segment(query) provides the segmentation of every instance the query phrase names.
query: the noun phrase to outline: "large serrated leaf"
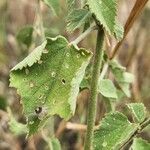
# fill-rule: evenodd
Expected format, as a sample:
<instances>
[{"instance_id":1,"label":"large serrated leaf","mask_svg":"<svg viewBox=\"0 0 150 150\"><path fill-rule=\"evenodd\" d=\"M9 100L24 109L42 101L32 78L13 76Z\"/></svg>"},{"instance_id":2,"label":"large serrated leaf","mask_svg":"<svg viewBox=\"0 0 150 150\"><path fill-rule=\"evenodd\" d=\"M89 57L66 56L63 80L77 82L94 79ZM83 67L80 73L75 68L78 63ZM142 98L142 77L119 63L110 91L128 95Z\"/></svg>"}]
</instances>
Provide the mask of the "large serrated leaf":
<instances>
[{"instance_id":1,"label":"large serrated leaf","mask_svg":"<svg viewBox=\"0 0 150 150\"><path fill-rule=\"evenodd\" d=\"M67 22L68 22L67 26L67 30L72 32L73 31L78 28L85 24L89 19L91 16L91 14L88 10L84 9L76 9L72 11L67 17Z\"/></svg>"},{"instance_id":2,"label":"large serrated leaf","mask_svg":"<svg viewBox=\"0 0 150 150\"><path fill-rule=\"evenodd\" d=\"M146 109L143 103L131 103L127 105L129 109L130 109L133 116L135 122L140 123L141 123L145 120L146 116Z\"/></svg>"},{"instance_id":3,"label":"large serrated leaf","mask_svg":"<svg viewBox=\"0 0 150 150\"><path fill-rule=\"evenodd\" d=\"M117 9L116 10L117 3L116 5L116 0L88 0L89 7L92 13L93 13L97 16L96 17L109 33L110 34L112 34L113 36L114 33L116 17L116 13Z\"/></svg>"},{"instance_id":4,"label":"large serrated leaf","mask_svg":"<svg viewBox=\"0 0 150 150\"><path fill-rule=\"evenodd\" d=\"M83 77L87 66L91 57L91 53L83 49L79 49L69 44L65 38L61 36L56 37L58 38L48 38L47 41L33 51L30 55L17 65L11 70L10 79L10 86L17 88L18 92L21 96L24 112L30 123L29 128L36 128L40 124L42 120L45 121L48 115L52 115L57 114L66 119L70 118L74 112L76 107L76 98L79 90L79 86L81 81Z\"/></svg>"},{"instance_id":5,"label":"large serrated leaf","mask_svg":"<svg viewBox=\"0 0 150 150\"><path fill-rule=\"evenodd\" d=\"M138 125L137 124L133 124L128 121L127 117L122 114L118 112L113 112L115 113L110 113L106 115L106 116L102 121L100 125L99 129L97 129L94 133L94 150L118 150L122 143L126 142L130 137L137 129Z\"/></svg>"},{"instance_id":6,"label":"large serrated leaf","mask_svg":"<svg viewBox=\"0 0 150 150\"><path fill-rule=\"evenodd\" d=\"M140 138L135 138L131 147L131 150L150 150L150 143L147 142L147 141Z\"/></svg>"}]
</instances>

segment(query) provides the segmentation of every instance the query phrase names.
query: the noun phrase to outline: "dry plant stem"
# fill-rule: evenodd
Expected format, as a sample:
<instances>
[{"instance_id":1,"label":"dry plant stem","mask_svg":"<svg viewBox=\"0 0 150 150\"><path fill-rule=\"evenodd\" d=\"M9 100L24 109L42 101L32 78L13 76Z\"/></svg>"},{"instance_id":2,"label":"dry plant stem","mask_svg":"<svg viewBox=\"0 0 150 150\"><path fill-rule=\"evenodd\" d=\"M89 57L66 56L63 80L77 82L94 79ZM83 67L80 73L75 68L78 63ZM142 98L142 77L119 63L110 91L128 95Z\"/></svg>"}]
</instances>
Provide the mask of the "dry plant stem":
<instances>
[{"instance_id":1,"label":"dry plant stem","mask_svg":"<svg viewBox=\"0 0 150 150\"><path fill-rule=\"evenodd\" d=\"M129 16L124 28L125 28L124 36L122 40L117 44L112 52L111 57L110 55L110 59L113 59L118 51L126 36L130 30L133 24L139 15L142 11L144 7L148 1L149 0L137 0Z\"/></svg>"},{"instance_id":2,"label":"dry plant stem","mask_svg":"<svg viewBox=\"0 0 150 150\"><path fill-rule=\"evenodd\" d=\"M88 110L87 123L87 133L86 133L84 149L87 150L92 150L93 144L92 146L93 140L94 128L96 113L96 107L98 92L97 93L98 87L98 82L100 73L101 65L102 67L102 62L103 50L102 50L104 38L104 30L102 29L100 30L99 28L97 35L97 41L95 54L93 67L91 83L91 95L88 106Z\"/></svg>"}]
</instances>

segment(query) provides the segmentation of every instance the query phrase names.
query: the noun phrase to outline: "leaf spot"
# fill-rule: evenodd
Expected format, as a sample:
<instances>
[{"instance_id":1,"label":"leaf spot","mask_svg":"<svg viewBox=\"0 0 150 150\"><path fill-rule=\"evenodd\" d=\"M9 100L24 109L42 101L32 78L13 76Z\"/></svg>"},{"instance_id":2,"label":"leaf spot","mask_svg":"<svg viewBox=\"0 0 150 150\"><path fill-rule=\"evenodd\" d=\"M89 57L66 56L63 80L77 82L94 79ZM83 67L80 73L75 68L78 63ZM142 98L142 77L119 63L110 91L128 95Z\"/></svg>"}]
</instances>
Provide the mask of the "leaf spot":
<instances>
[{"instance_id":1,"label":"leaf spot","mask_svg":"<svg viewBox=\"0 0 150 150\"><path fill-rule=\"evenodd\" d=\"M42 111L42 107L37 107L35 110L36 114L40 114Z\"/></svg>"},{"instance_id":2,"label":"leaf spot","mask_svg":"<svg viewBox=\"0 0 150 150\"><path fill-rule=\"evenodd\" d=\"M34 87L34 83L32 82L29 83L30 88L33 88Z\"/></svg>"},{"instance_id":3,"label":"leaf spot","mask_svg":"<svg viewBox=\"0 0 150 150\"><path fill-rule=\"evenodd\" d=\"M39 59L38 64L42 64L43 62L44 61L40 60Z\"/></svg>"},{"instance_id":4,"label":"leaf spot","mask_svg":"<svg viewBox=\"0 0 150 150\"><path fill-rule=\"evenodd\" d=\"M107 142L104 141L102 144L103 147L106 147L107 146Z\"/></svg>"},{"instance_id":5,"label":"leaf spot","mask_svg":"<svg viewBox=\"0 0 150 150\"><path fill-rule=\"evenodd\" d=\"M45 89L45 90L49 90L49 88L46 84Z\"/></svg>"},{"instance_id":6,"label":"leaf spot","mask_svg":"<svg viewBox=\"0 0 150 150\"><path fill-rule=\"evenodd\" d=\"M77 54L77 58L80 58L80 54Z\"/></svg>"},{"instance_id":7,"label":"leaf spot","mask_svg":"<svg viewBox=\"0 0 150 150\"><path fill-rule=\"evenodd\" d=\"M25 74L28 75L29 73L29 69L26 68L25 70Z\"/></svg>"},{"instance_id":8,"label":"leaf spot","mask_svg":"<svg viewBox=\"0 0 150 150\"><path fill-rule=\"evenodd\" d=\"M52 77L55 77L56 75L55 71L54 73L53 71L51 74Z\"/></svg>"},{"instance_id":9,"label":"leaf spot","mask_svg":"<svg viewBox=\"0 0 150 150\"><path fill-rule=\"evenodd\" d=\"M67 64L65 64L65 68L67 68L68 70L69 66L68 64Z\"/></svg>"},{"instance_id":10,"label":"leaf spot","mask_svg":"<svg viewBox=\"0 0 150 150\"><path fill-rule=\"evenodd\" d=\"M67 55L65 56L70 57L70 54L68 53L65 54Z\"/></svg>"},{"instance_id":11,"label":"leaf spot","mask_svg":"<svg viewBox=\"0 0 150 150\"><path fill-rule=\"evenodd\" d=\"M65 86L66 81L67 80L63 79L61 80L62 84L64 84Z\"/></svg>"},{"instance_id":12,"label":"leaf spot","mask_svg":"<svg viewBox=\"0 0 150 150\"><path fill-rule=\"evenodd\" d=\"M47 54L49 52L47 51L49 50L45 49L44 48L43 53Z\"/></svg>"},{"instance_id":13,"label":"leaf spot","mask_svg":"<svg viewBox=\"0 0 150 150\"><path fill-rule=\"evenodd\" d=\"M34 124L34 121L30 121L29 123L30 125Z\"/></svg>"}]
</instances>

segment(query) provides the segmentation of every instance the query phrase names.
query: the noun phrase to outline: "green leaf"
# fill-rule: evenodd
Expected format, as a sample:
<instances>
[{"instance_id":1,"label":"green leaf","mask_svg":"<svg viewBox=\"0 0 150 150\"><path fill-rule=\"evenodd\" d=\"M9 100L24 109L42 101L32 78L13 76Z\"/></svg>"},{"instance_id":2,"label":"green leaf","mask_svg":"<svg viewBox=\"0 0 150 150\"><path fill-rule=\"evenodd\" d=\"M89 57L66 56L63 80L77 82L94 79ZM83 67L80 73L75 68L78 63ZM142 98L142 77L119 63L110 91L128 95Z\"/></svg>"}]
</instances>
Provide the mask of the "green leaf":
<instances>
[{"instance_id":1,"label":"green leaf","mask_svg":"<svg viewBox=\"0 0 150 150\"><path fill-rule=\"evenodd\" d=\"M129 97L131 96L130 89L129 90L130 86L130 83L132 83L134 79L134 76L130 73L126 72L126 68L121 66L116 60L114 61L110 61L109 64L111 68L113 74L121 89L124 93L125 95Z\"/></svg>"},{"instance_id":2,"label":"green leaf","mask_svg":"<svg viewBox=\"0 0 150 150\"><path fill-rule=\"evenodd\" d=\"M115 27L114 30L114 35L116 38L116 39L120 41L122 39L123 39L124 32L124 28L123 27L120 23L116 21Z\"/></svg>"},{"instance_id":3,"label":"green leaf","mask_svg":"<svg viewBox=\"0 0 150 150\"><path fill-rule=\"evenodd\" d=\"M25 26L27 27L22 27L24 28L20 29L16 36L18 43L22 46L23 45L24 46L25 45L28 49L29 47L30 46L32 42L32 38L33 28L32 26Z\"/></svg>"},{"instance_id":4,"label":"green leaf","mask_svg":"<svg viewBox=\"0 0 150 150\"><path fill-rule=\"evenodd\" d=\"M89 21L90 16L91 18L91 14L88 10L84 9L76 9L72 11L67 17L67 22L68 22L67 26L67 30L72 32L73 31L78 28L79 28L84 25L87 21Z\"/></svg>"},{"instance_id":5,"label":"green leaf","mask_svg":"<svg viewBox=\"0 0 150 150\"><path fill-rule=\"evenodd\" d=\"M117 3L116 5L116 0L88 0L89 7L92 13L93 13L97 16L96 17L109 33L110 34L112 34L113 36L114 33L116 17L116 13L117 9L116 10Z\"/></svg>"},{"instance_id":6,"label":"green leaf","mask_svg":"<svg viewBox=\"0 0 150 150\"><path fill-rule=\"evenodd\" d=\"M147 141L140 138L135 138L131 147L132 150L150 150L150 143L147 142Z\"/></svg>"},{"instance_id":7,"label":"green leaf","mask_svg":"<svg viewBox=\"0 0 150 150\"><path fill-rule=\"evenodd\" d=\"M60 3L59 5L60 1L61 0L44 0L44 1L52 10L54 14L59 15L60 9Z\"/></svg>"},{"instance_id":8,"label":"green leaf","mask_svg":"<svg viewBox=\"0 0 150 150\"><path fill-rule=\"evenodd\" d=\"M65 38L61 36L54 38L48 38L42 45L37 48L27 57L21 62L17 65L11 70L10 79L10 86L17 88L17 91L21 96L23 107L24 112L29 122L33 124L32 127L34 128L35 126L40 127L40 123L43 125L46 119L50 115L58 114L63 118L68 119L74 114L76 106L76 99L79 89L80 82L83 78L85 71L91 57L91 53L84 49L80 49L74 46L69 44Z\"/></svg>"},{"instance_id":9,"label":"green leaf","mask_svg":"<svg viewBox=\"0 0 150 150\"><path fill-rule=\"evenodd\" d=\"M145 120L146 116L146 109L143 103L131 103L127 105L130 110L131 111L135 122L140 123L141 123Z\"/></svg>"},{"instance_id":10,"label":"green leaf","mask_svg":"<svg viewBox=\"0 0 150 150\"><path fill-rule=\"evenodd\" d=\"M61 150L61 146L59 140L56 138L51 138L50 141L51 145L50 143L51 147L50 145L51 149L52 150Z\"/></svg>"},{"instance_id":11,"label":"green leaf","mask_svg":"<svg viewBox=\"0 0 150 150\"><path fill-rule=\"evenodd\" d=\"M19 136L17 135L27 134L28 130L26 125L18 122L14 117L10 109L8 107L8 111L7 109L9 115L9 119L8 126L9 124L9 129L14 135Z\"/></svg>"},{"instance_id":12,"label":"green leaf","mask_svg":"<svg viewBox=\"0 0 150 150\"><path fill-rule=\"evenodd\" d=\"M98 91L105 97L110 98L117 99L117 92L115 87L112 81L108 79L102 79L101 81L100 79Z\"/></svg>"},{"instance_id":13,"label":"green leaf","mask_svg":"<svg viewBox=\"0 0 150 150\"><path fill-rule=\"evenodd\" d=\"M99 129L97 129L94 133L94 150L115 150L119 149L119 148L122 144L123 143L127 141L137 129L138 125L131 123L128 121L127 117L122 114L118 112L113 112L115 113L111 113L107 114L105 118L103 119L102 120Z\"/></svg>"},{"instance_id":14,"label":"green leaf","mask_svg":"<svg viewBox=\"0 0 150 150\"><path fill-rule=\"evenodd\" d=\"M67 5L68 11L69 13L76 8L76 0L67 0Z\"/></svg>"}]
</instances>

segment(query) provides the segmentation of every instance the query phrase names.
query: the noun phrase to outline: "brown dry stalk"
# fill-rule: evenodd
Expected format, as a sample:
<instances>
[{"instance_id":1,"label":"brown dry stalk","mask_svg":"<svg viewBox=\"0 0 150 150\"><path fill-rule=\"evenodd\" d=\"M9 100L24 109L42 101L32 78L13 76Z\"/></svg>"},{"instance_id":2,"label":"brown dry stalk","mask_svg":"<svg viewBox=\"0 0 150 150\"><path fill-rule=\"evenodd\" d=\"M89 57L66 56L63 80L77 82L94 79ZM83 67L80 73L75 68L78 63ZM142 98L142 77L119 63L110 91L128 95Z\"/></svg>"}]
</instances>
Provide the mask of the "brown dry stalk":
<instances>
[{"instance_id":1,"label":"brown dry stalk","mask_svg":"<svg viewBox=\"0 0 150 150\"><path fill-rule=\"evenodd\" d=\"M132 9L130 14L125 25L124 30L124 35L123 39L119 42L117 44L113 50L110 56L110 59L113 59L117 53L126 36L130 30L133 25L135 21L138 17L139 15L142 11L144 7L148 1L149 0L137 0L133 8Z\"/></svg>"}]
</instances>

